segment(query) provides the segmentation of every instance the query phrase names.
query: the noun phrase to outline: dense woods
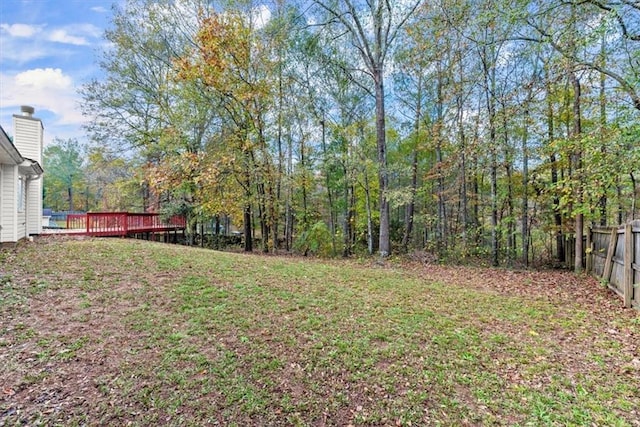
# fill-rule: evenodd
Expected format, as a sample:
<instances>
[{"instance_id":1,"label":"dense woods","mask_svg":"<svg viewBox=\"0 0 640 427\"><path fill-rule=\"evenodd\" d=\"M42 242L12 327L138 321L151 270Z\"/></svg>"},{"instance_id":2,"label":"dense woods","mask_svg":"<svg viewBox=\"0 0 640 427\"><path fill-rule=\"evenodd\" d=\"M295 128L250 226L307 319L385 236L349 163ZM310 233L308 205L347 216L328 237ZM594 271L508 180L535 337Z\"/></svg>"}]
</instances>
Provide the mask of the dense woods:
<instances>
[{"instance_id":1,"label":"dense woods","mask_svg":"<svg viewBox=\"0 0 640 427\"><path fill-rule=\"evenodd\" d=\"M149 210L187 215L193 235L206 223L219 233L228 218L244 234L244 250L281 251L341 257L364 253L382 255L419 250L450 258L481 257L496 265L527 265L534 261L565 262L566 253L575 256L575 270L582 269L583 237L587 226L623 223L636 217L640 131L640 5L634 0L588 0L518 1L484 0L394 1L324 0L255 2L159 1L131 0L115 10L100 62L104 75L83 87L84 111L91 119L86 160L82 165L75 208ZM59 140L54 157L69 155L69 144ZM58 194L71 193L72 183L60 179Z\"/></svg>"}]
</instances>

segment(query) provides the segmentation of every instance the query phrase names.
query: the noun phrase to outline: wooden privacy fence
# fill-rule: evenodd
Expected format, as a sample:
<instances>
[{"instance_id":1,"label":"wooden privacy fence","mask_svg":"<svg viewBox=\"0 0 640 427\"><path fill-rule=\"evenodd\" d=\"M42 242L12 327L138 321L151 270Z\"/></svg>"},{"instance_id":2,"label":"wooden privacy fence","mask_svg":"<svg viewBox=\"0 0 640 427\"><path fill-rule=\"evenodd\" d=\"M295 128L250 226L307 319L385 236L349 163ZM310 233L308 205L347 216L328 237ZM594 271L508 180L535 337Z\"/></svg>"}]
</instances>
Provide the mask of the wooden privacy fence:
<instances>
[{"instance_id":1,"label":"wooden privacy fence","mask_svg":"<svg viewBox=\"0 0 640 427\"><path fill-rule=\"evenodd\" d=\"M607 286L623 298L624 306L640 309L640 221L633 221L623 226L617 227L593 227L588 235L586 264L587 271L601 278L606 282Z\"/></svg>"}]
</instances>

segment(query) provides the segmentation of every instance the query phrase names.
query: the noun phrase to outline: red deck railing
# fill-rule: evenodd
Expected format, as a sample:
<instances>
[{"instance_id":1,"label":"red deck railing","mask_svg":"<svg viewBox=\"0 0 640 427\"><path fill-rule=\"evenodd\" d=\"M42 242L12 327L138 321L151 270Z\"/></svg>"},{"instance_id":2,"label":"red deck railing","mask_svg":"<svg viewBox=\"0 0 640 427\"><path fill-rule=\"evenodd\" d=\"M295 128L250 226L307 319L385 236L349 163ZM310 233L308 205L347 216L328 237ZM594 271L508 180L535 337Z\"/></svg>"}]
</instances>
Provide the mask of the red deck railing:
<instances>
[{"instance_id":1,"label":"red deck railing","mask_svg":"<svg viewBox=\"0 0 640 427\"><path fill-rule=\"evenodd\" d=\"M67 214L66 219L66 229L86 229L86 214Z\"/></svg>"},{"instance_id":2,"label":"red deck railing","mask_svg":"<svg viewBox=\"0 0 640 427\"><path fill-rule=\"evenodd\" d=\"M136 233L174 231L186 228L186 221L184 217L180 216L173 216L167 221L163 221L159 214L155 213L102 212L90 212L85 214L69 214L67 217L67 229L85 229L87 235L98 236L125 236Z\"/></svg>"}]
</instances>

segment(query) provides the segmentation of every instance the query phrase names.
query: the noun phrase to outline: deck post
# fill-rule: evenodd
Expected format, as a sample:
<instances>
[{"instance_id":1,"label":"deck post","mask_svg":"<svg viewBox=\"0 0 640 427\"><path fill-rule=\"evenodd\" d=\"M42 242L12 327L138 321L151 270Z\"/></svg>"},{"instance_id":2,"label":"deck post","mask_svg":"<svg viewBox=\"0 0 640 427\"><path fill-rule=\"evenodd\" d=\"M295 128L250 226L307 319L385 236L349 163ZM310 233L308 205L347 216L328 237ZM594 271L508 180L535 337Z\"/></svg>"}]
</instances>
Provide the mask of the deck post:
<instances>
[{"instance_id":1,"label":"deck post","mask_svg":"<svg viewBox=\"0 0 640 427\"><path fill-rule=\"evenodd\" d=\"M123 213L122 215L123 221L123 226L124 236L125 238L128 234L128 213Z\"/></svg>"}]
</instances>

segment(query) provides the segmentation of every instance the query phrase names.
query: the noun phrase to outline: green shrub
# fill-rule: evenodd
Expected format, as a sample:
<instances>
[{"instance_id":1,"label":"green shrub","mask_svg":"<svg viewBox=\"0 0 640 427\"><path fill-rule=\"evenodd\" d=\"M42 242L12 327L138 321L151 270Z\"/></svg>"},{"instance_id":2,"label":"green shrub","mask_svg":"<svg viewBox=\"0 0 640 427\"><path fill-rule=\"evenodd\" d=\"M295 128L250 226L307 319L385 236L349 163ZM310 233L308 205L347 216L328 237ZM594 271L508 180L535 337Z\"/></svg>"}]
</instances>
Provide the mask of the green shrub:
<instances>
[{"instance_id":1,"label":"green shrub","mask_svg":"<svg viewBox=\"0 0 640 427\"><path fill-rule=\"evenodd\" d=\"M294 250L305 255L311 254L324 257L331 256L332 250L332 242L330 230L329 230L327 225L322 221L318 221L307 230L301 233L294 243Z\"/></svg>"}]
</instances>

